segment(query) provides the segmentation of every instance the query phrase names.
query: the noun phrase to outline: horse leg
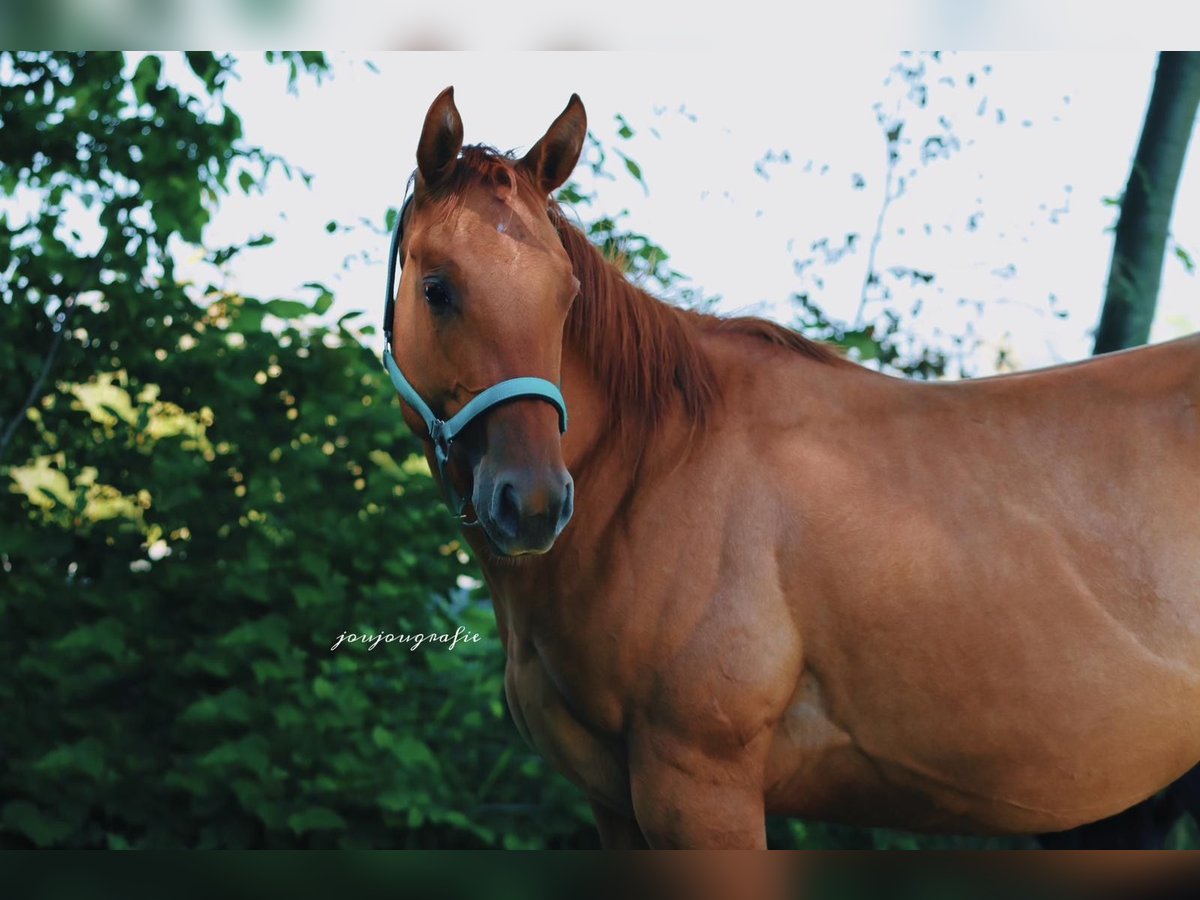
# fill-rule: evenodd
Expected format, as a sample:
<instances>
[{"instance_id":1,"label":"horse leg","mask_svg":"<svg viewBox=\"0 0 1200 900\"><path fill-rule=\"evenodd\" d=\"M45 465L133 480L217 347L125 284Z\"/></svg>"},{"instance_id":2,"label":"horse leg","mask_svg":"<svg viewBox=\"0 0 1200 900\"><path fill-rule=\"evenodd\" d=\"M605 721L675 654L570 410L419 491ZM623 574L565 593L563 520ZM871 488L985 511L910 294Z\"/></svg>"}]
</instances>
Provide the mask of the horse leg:
<instances>
[{"instance_id":1,"label":"horse leg","mask_svg":"<svg viewBox=\"0 0 1200 900\"><path fill-rule=\"evenodd\" d=\"M752 765L750 760L709 758L694 751L673 752L669 747L657 746L650 753L631 756L630 775L636 820L652 849L720 848L766 849L765 811L761 786L753 783L748 774L762 767Z\"/></svg>"},{"instance_id":2,"label":"horse leg","mask_svg":"<svg viewBox=\"0 0 1200 900\"><path fill-rule=\"evenodd\" d=\"M589 801L599 834L602 848L618 850L639 849L648 849L648 844L635 819L629 816L618 813L595 801Z\"/></svg>"}]
</instances>

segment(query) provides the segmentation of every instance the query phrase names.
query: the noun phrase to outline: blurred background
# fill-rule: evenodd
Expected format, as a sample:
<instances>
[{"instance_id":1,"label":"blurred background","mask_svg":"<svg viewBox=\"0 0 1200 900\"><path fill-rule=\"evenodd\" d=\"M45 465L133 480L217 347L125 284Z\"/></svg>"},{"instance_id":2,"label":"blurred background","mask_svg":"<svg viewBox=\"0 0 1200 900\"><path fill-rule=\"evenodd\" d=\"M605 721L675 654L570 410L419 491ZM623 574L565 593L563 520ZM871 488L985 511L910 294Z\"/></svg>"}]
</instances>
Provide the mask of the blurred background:
<instances>
[{"instance_id":1,"label":"blurred background","mask_svg":"<svg viewBox=\"0 0 1200 900\"><path fill-rule=\"evenodd\" d=\"M1200 167L1186 152L1200 90L1195 60L1146 51L910 53L865 48L853 54L764 55L751 70L714 65L711 53L121 52L0 52L0 654L0 847L595 847L596 838L584 800L520 740L503 704L503 662L490 604L379 363L385 253L428 103L453 83L469 141L525 150L577 91L592 125L583 161L558 198L594 240L627 265L630 278L668 301L718 312L757 312L838 344L861 363L909 378L970 378L1079 358L1196 329ZM1028 841L935 837L780 820L769 823L772 845L817 848L1028 846ZM341 632L454 632L460 625L483 636L475 644L330 648ZM85 16L45 25L65 43L107 33ZM405 46L451 44L433 25L403 30ZM1139 145L1172 151L1140 159L1145 178L1129 180ZM1195 845L1196 823L1180 821L1172 845ZM24 28L33 12L9 0L2 13Z\"/></svg>"}]
</instances>

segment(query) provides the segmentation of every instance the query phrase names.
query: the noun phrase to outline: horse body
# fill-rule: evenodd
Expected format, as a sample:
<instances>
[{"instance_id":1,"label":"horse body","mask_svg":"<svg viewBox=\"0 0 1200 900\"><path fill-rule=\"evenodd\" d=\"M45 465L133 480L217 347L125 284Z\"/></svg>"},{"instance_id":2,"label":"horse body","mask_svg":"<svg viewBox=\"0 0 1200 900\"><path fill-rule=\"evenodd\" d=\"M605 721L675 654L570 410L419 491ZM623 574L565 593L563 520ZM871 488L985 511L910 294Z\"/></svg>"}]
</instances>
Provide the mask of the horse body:
<instances>
[{"instance_id":1,"label":"horse body","mask_svg":"<svg viewBox=\"0 0 1200 900\"><path fill-rule=\"evenodd\" d=\"M1062 829L1123 810L1172 781L1200 758L1200 419L1200 341L1195 338L1071 366L950 385L913 384L722 335L709 353L727 365L722 421L689 450L660 434L661 458L642 459L640 481L594 447L566 462L576 476L580 513L551 554L526 566L498 565L480 545L508 648L509 702L524 733L600 804L634 815L639 764L697 775L696 793L715 783L752 781L766 812L929 830L1024 833ZM563 387L572 408L588 409L586 375L569 369Z\"/></svg>"},{"instance_id":2,"label":"horse body","mask_svg":"<svg viewBox=\"0 0 1200 900\"><path fill-rule=\"evenodd\" d=\"M561 441L552 407L528 399L495 408L456 445L446 472L462 497L472 496L482 527L466 532L488 580L506 653L506 693L516 726L550 762L588 793L606 846L763 846L766 812L926 830L1020 833L1059 830L1114 814L1167 785L1200 759L1200 337L1035 372L950 384L912 383L869 372L780 327L754 319L722 320L674 310L632 287L545 198L575 162L585 129L577 98L525 159L515 163L474 147L457 161L462 127L446 93L431 108L418 157L432 200L418 203L395 313L398 333L421 336L396 352L414 386L451 414L488 383L528 373L560 383L572 421ZM421 269L453 297L429 318L421 309ZM557 490L569 470L567 504L542 500ZM490 352L480 363L461 350L479 340ZM552 299L578 290L569 314ZM539 328L543 343L520 347Z\"/></svg>"},{"instance_id":3,"label":"horse body","mask_svg":"<svg viewBox=\"0 0 1200 900\"><path fill-rule=\"evenodd\" d=\"M1150 795L1192 766L1200 754L1200 453L1200 341L1189 341L1042 372L950 385L911 384L831 370L806 389L824 391L840 408L801 427L792 439L791 456L810 476L777 476L792 489L782 502L799 512L799 527L782 538L784 567L799 574L791 588L805 648L805 678L783 721L773 757L779 804L812 815L928 829L1025 832L1057 830L1112 814ZM810 773L805 762L814 752L829 761ZM815 784L827 801L805 801Z\"/></svg>"}]
</instances>

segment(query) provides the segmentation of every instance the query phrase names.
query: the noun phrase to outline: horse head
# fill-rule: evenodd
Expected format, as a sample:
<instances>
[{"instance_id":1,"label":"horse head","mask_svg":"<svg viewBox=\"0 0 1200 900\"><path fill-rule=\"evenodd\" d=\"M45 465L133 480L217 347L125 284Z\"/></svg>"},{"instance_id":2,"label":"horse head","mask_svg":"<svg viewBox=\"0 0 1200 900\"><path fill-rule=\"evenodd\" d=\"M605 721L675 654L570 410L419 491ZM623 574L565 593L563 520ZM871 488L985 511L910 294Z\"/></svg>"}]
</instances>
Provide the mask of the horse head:
<instances>
[{"instance_id":1,"label":"horse head","mask_svg":"<svg viewBox=\"0 0 1200 900\"><path fill-rule=\"evenodd\" d=\"M563 462L561 435L566 427L566 405L560 393L564 323L581 286L547 210L552 192L565 182L579 159L587 130L583 105L575 95L547 131L520 160L482 147L463 147L463 125L449 87L430 106L419 138L414 190L398 221L392 258L403 261L398 289L389 291L387 366L405 401L405 417L411 427L430 441L446 491L468 498L493 550L504 557L547 552L570 520L573 509L573 481Z\"/></svg>"}]
</instances>

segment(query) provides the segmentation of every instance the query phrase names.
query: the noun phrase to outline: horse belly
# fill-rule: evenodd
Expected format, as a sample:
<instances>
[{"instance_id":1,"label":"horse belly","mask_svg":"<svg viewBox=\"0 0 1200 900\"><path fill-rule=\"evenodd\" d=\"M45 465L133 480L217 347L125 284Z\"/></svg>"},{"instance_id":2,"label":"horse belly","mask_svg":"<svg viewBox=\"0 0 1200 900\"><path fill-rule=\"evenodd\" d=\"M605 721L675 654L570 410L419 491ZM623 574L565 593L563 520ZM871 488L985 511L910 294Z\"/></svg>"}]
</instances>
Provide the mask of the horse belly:
<instances>
[{"instance_id":1,"label":"horse belly","mask_svg":"<svg viewBox=\"0 0 1200 900\"><path fill-rule=\"evenodd\" d=\"M1153 466L1135 453L1117 478L1088 478L1085 471L1005 478L1002 485L948 468L939 493L881 492L885 504L871 523L826 528L823 555L798 556L793 566L818 588L796 600L803 610L807 671L780 724L769 801L774 809L821 818L919 829L1032 833L1065 829L1119 812L1162 788L1200 761L1200 520L1194 510L1200 495L1200 474L1166 438ZM820 509L832 509L841 496L820 501Z\"/></svg>"},{"instance_id":2,"label":"horse belly","mask_svg":"<svg viewBox=\"0 0 1200 900\"><path fill-rule=\"evenodd\" d=\"M970 833L1038 833L1065 829L1112 815L1155 793L1200 761L1200 684L1187 668L1161 659L1157 664L1126 668L1123 676L1142 682L1137 691L1124 690L1119 677L1091 692L1062 672L1063 691L1047 692L1046 685L1013 683L1010 697L988 698L1014 712L1003 718L952 714L962 708L963 695L926 685L930 696L912 704L898 684L887 711L866 704L834 714L817 677L807 669L779 724L768 767L766 790L767 811L859 825L890 826L913 830ZM883 697L877 685L871 691L860 681L857 686L864 692ZM930 711L940 703L945 707L942 716Z\"/></svg>"}]
</instances>

